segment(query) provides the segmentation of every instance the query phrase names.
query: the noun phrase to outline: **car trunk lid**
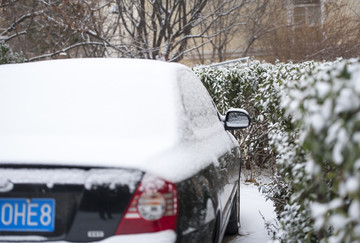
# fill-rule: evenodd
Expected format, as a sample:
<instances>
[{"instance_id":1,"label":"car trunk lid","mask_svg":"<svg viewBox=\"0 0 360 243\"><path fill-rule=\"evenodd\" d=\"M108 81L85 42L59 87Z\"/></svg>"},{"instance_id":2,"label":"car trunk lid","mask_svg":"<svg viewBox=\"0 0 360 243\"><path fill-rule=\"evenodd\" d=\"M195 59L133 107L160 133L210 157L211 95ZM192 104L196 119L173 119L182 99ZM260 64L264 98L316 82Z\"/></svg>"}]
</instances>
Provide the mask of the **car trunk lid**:
<instances>
[{"instance_id":1,"label":"car trunk lid","mask_svg":"<svg viewBox=\"0 0 360 243\"><path fill-rule=\"evenodd\" d=\"M83 242L97 241L115 234L118 225L135 191L143 176L143 172L136 170L112 168L9 168L0 168L0 212L0 241L23 240L29 241L52 240L63 240Z\"/></svg>"}]
</instances>

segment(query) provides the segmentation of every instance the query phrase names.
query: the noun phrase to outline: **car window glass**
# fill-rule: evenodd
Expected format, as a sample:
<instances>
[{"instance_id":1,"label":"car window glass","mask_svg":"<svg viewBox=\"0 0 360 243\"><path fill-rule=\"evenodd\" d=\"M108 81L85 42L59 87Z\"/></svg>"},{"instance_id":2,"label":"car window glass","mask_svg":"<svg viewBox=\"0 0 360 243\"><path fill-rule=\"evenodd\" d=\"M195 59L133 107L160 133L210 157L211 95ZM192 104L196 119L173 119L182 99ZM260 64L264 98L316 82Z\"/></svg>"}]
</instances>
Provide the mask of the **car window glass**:
<instances>
[{"instance_id":1,"label":"car window glass","mask_svg":"<svg viewBox=\"0 0 360 243\"><path fill-rule=\"evenodd\" d=\"M217 112L214 106L211 98L206 89L198 78L189 70L182 70L180 78L179 87L181 94L182 101L185 112L189 119L192 125L195 129L206 128L212 127L215 124L219 123Z\"/></svg>"}]
</instances>

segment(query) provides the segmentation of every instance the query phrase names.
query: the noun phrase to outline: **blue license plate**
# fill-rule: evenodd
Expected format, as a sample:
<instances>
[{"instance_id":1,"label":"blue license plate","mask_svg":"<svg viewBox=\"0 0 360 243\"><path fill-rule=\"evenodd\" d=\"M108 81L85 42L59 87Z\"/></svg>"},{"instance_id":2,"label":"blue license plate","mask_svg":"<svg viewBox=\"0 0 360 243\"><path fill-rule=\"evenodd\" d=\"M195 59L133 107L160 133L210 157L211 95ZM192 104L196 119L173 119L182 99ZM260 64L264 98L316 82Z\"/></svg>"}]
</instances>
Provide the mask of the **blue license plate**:
<instances>
[{"instance_id":1,"label":"blue license plate","mask_svg":"<svg viewBox=\"0 0 360 243\"><path fill-rule=\"evenodd\" d=\"M17 231L19 232L23 231L30 232L53 232L55 225L55 199L35 198L30 199L22 198L0 198L0 231Z\"/></svg>"}]
</instances>

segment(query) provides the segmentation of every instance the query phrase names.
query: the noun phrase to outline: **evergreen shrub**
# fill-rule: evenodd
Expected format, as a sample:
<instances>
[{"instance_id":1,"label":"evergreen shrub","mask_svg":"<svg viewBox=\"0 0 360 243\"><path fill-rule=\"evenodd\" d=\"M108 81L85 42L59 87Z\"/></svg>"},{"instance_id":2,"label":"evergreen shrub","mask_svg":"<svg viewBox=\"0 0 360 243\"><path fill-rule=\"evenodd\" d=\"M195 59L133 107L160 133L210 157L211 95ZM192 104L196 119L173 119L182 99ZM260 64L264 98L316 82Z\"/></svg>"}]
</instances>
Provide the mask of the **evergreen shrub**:
<instances>
[{"instance_id":1,"label":"evergreen shrub","mask_svg":"<svg viewBox=\"0 0 360 243\"><path fill-rule=\"evenodd\" d=\"M25 61L25 59L20 54L16 53L14 53L10 47L6 44L2 42L0 42L0 65L3 64L17 63L21 63Z\"/></svg>"},{"instance_id":2,"label":"evergreen shrub","mask_svg":"<svg viewBox=\"0 0 360 243\"><path fill-rule=\"evenodd\" d=\"M221 113L232 107L240 107L248 110L253 120L252 127L234 134L245 149L242 154L252 163L266 167L276 162L276 172L270 185L262 185L261 189L274 203L278 218L277 224L271 227L276 242L360 242L360 59L340 60L332 62L279 63L273 64L251 61L249 67L242 68L236 65L229 65L218 68L200 67L193 68L210 92Z\"/></svg>"}]
</instances>

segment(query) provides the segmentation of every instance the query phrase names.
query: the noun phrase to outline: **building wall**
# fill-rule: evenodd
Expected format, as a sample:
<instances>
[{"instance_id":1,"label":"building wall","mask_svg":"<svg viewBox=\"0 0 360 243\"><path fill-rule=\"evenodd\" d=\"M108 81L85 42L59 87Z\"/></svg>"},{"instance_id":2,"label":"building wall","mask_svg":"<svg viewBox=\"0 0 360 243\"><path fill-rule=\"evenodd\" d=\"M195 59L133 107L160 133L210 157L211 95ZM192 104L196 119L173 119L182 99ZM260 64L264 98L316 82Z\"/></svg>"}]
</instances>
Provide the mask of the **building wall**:
<instances>
[{"instance_id":1,"label":"building wall","mask_svg":"<svg viewBox=\"0 0 360 243\"><path fill-rule=\"evenodd\" d=\"M243 27L238 31L232 33L232 38L227 47L226 52L223 56L227 59L234 59L244 56L248 56L263 60L274 61L278 59L282 61L292 60L297 61L301 61L311 59L333 58L337 55L347 58L352 54L344 48L351 48L351 45L355 45L353 40L359 38L360 20L360 0L272 0L258 25L251 25L250 20L248 25ZM186 63L197 63L202 62L206 64L213 61L218 61L218 59L211 59L213 51L211 45L206 45L203 50L205 60L199 60L190 55L187 56ZM240 13L245 15L250 13L251 5L247 14L246 12ZM251 43L251 47L247 49L248 43ZM251 42L252 38L256 40Z\"/></svg>"}]
</instances>

